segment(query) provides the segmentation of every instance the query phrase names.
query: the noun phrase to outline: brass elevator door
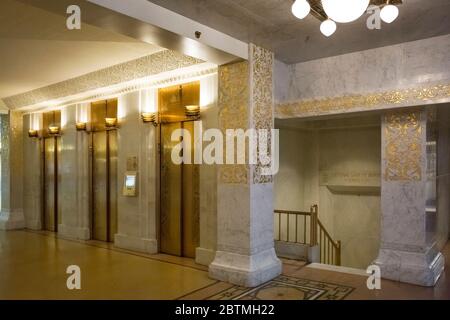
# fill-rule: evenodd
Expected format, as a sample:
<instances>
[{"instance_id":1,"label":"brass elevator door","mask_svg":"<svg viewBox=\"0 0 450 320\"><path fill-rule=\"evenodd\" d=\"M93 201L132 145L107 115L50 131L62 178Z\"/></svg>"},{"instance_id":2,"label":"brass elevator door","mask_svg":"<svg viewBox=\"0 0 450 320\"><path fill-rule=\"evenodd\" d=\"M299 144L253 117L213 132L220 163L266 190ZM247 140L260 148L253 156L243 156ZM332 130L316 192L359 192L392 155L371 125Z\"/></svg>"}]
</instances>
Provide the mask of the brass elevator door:
<instances>
[{"instance_id":1,"label":"brass elevator door","mask_svg":"<svg viewBox=\"0 0 450 320\"><path fill-rule=\"evenodd\" d=\"M190 164L175 164L172 160L172 150L181 141L171 141L171 135L174 130L183 128L190 131L193 138L193 126L192 122L175 122L169 123L161 124L161 205L160 232L160 248L161 252L174 255L195 258L195 248L199 246L199 219L198 196L198 165ZM193 150L191 150L191 159L193 159Z\"/></svg>"},{"instance_id":2,"label":"brass elevator door","mask_svg":"<svg viewBox=\"0 0 450 320\"><path fill-rule=\"evenodd\" d=\"M58 224L58 184L58 137L50 137L44 139L44 210L44 230L56 232Z\"/></svg>"},{"instance_id":3,"label":"brass elevator door","mask_svg":"<svg viewBox=\"0 0 450 320\"><path fill-rule=\"evenodd\" d=\"M181 217L180 213L182 209L181 184L182 167L173 163L171 156L172 150L179 141L171 141L171 137L172 131L181 128L180 123L170 123L161 125L161 214L161 247L160 245L161 252L179 256L182 256L181 237Z\"/></svg>"},{"instance_id":4,"label":"brass elevator door","mask_svg":"<svg viewBox=\"0 0 450 320\"><path fill-rule=\"evenodd\" d=\"M117 138L115 129L108 131L100 131L92 133L92 200L93 204L92 213L92 239L109 242L114 241L114 236L117 232Z\"/></svg>"},{"instance_id":5,"label":"brass elevator door","mask_svg":"<svg viewBox=\"0 0 450 320\"><path fill-rule=\"evenodd\" d=\"M183 252L183 256L195 258L195 251L199 244L200 237L199 222L199 212L200 214L199 205L199 166L194 164L193 165L194 155L194 148L189 148L190 154L191 163L182 165L182 188L183 202L182 218ZM194 137L194 127L193 122L183 122L183 128L189 132L192 140Z\"/></svg>"}]
</instances>

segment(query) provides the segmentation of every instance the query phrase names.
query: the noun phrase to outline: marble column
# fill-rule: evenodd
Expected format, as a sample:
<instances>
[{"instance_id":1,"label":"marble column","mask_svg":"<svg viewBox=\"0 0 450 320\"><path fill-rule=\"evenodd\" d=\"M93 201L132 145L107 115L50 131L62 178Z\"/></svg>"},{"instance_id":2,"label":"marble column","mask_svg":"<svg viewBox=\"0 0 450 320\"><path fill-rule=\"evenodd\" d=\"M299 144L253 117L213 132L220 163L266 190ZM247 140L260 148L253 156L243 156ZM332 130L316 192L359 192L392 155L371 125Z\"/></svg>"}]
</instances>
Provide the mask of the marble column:
<instances>
[{"instance_id":1,"label":"marble column","mask_svg":"<svg viewBox=\"0 0 450 320\"><path fill-rule=\"evenodd\" d=\"M219 166L217 197L217 250L214 260L209 267L209 274L213 278L242 286L253 287L272 279L281 273L281 263L275 253L273 235L273 176L261 176L261 166L245 164L228 164ZM273 128L273 82L272 74L274 57L272 53L264 49L250 44L249 61L240 62L219 67L219 125L222 131L229 129L268 129Z\"/></svg>"},{"instance_id":2,"label":"marble column","mask_svg":"<svg viewBox=\"0 0 450 320\"><path fill-rule=\"evenodd\" d=\"M37 129L41 127L42 123L42 114L28 114L23 116L23 158L27 160L23 167L24 178L23 183L23 207L25 219L25 224L26 228L34 230L42 230L42 203L43 199L42 188L42 176L41 172L42 166L42 158L41 149L42 141L38 138L32 138L28 137L28 131L31 129Z\"/></svg>"},{"instance_id":3,"label":"marble column","mask_svg":"<svg viewBox=\"0 0 450 320\"><path fill-rule=\"evenodd\" d=\"M213 164L206 164L204 163L199 165L200 197L200 237L199 245L196 249L195 259L196 263L209 266L214 259L217 245L217 165ZM218 96L218 77L216 73L200 79L200 94L201 124L202 132L212 128L218 128L218 108L217 104ZM202 137L195 137L195 139L202 139Z\"/></svg>"},{"instance_id":4,"label":"marble column","mask_svg":"<svg viewBox=\"0 0 450 320\"><path fill-rule=\"evenodd\" d=\"M10 113L1 115L1 140L2 145L1 160L1 202L0 225L0 229L5 230L24 228L25 224L23 209L23 152L23 123L22 114L19 112L8 111Z\"/></svg>"},{"instance_id":5,"label":"marble column","mask_svg":"<svg viewBox=\"0 0 450 320\"><path fill-rule=\"evenodd\" d=\"M437 248L435 233L431 225L430 218L426 211L426 184L427 160L426 155L427 111L391 111L382 117L382 172L381 199L382 215L380 252L375 262L381 269L381 274L383 278L425 286L433 286L443 271L444 265L444 258Z\"/></svg>"}]
</instances>

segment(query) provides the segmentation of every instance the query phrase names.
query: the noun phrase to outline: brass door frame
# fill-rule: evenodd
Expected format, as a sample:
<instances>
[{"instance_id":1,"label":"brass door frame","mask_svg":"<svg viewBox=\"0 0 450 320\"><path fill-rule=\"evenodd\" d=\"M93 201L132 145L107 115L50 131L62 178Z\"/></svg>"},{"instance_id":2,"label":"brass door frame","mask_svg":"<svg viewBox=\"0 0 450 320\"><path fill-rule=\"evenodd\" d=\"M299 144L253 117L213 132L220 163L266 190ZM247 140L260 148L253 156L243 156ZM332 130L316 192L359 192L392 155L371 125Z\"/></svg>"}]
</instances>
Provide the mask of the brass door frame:
<instances>
[{"instance_id":1,"label":"brass door frame","mask_svg":"<svg viewBox=\"0 0 450 320\"><path fill-rule=\"evenodd\" d=\"M111 131L116 131L116 129L106 129L102 130L93 131L89 132L89 157L90 157L89 161L90 181L89 185L90 199L90 230L92 240L94 235L94 216L95 212L94 207L95 202L94 191L95 179L94 160L94 134L96 133L105 132L106 136L106 187L106 242L112 242L113 240L110 234L111 232L111 184L111 165L110 134Z\"/></svg>"},{"instance_id":2,"label":"brass door frame","mask_svg":"<svg viewBox=\"0 0 450 320\"><path fill-rule=\"evenodd\" d=\"M41 217L42 221L42 225L41 229L46 230L47 221L46 216L47 205L46 184L47 165L46 156L46 142L48 139L52 139L54 144L53 150L54 154L54 175L53 179L54 197L53 201L54 211L54 232L58 232L58 225L59 221L58 217L59 213L58 200L58 180L59 176L58 163L58 153L59 149L58 136L42 137L41 150L42 164L41 168L42 176L41 186L42 194L42 212Z\"/></svg>"},{"instance_id":3,"label":"brass door frame","mask_svg":"<svg viewBox=\"0 0 450 320\"><path fill-rule=\"evenodd\" d=\"M184 129L186 123L197 121L197 118L193 119L186 116L185 106L190 105L199 105L200 101L200 80L158 89L158 118L160 122L157 127L156 142L158 147L157 180L157 207L158 213L157 218L159 227L157 228L158 232L158 251L161 252L163 219L163 210L169 206L163 204L163 200L167 201L163 193L164 181L162 181L162 168L165 157L163 147L164 140L162 127L164 124L179 123L179 128ZM179 188L180 196L175 198L175 201L180 201L180 208L179 216L173 221L179 221L180 225L179 246L180 250L169 250L179 252L181 256L186 256L187 252L192 256L192 247L185 243L186 234L191 234L192 232L185 234L185 218L189 220L189 213L185 211L189 209L189 204L185 203L186 194L185 193L185 169L184 164L180 164L180 169ZM173 186L174 190L178 190L178 186ZM170 217L170 213L166 212L167 217ZM191 214L196 211L191 210ZM199 223L195 226L199 226Z\"/></svg>"}]
</instances>

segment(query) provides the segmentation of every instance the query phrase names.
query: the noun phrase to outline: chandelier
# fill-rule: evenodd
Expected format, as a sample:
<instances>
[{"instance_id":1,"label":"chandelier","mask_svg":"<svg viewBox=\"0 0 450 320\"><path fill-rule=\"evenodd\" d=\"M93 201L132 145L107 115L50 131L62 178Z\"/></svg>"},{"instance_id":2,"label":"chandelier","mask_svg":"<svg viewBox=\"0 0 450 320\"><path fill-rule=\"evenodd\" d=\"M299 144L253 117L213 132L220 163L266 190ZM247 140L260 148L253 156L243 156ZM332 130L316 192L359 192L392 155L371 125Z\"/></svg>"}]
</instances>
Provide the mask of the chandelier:
<instances>
[{"instance_id":1,"label":"chandelier","mask_svg":"<svg viewBox=\"0 0 450 320\"><path fill-rule=\"evenodd\" d=\"M295 0L292 6L292 14L299 19L304 19L310 12L316 18L322 21L320 28L320 30L325 36L329 37L336 31L337 27L336 23L348 23L356 20L362 16L365 13L369 6L377 6L380 10L380 19L386 23L391 23L398 17L399 13L397 5L402 4L402 0Z\"/></svg>"}]
</instances>

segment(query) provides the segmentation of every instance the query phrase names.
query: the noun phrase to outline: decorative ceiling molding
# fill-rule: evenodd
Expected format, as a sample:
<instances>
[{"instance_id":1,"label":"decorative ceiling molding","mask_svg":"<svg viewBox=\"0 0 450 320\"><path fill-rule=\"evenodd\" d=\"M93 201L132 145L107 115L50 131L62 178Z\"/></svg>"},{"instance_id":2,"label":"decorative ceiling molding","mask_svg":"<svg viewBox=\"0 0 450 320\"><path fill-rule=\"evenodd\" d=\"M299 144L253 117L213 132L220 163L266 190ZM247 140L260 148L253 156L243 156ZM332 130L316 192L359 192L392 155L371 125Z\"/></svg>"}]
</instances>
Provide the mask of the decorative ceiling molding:
<instances>
[{"instance_id":1,"label":"decorative ceiling molding","mask_svg":"<svg viewBox=\"0 0 450 320\"><path fill-rule=\"evenodd\" d=\"M8 108L4 102L3 99L0 99L0 113L5 113L3 112L8 111Z\"/></svg>"},{"instance_id":2,"label":"decorative ceiling molding","mask_svg":"<svg viewBox=\"0 0 450 320\"><path fill-rule=\"evenodd\" d=\"M277 119L298 118L302 118L334 114L379 110L422 105L444 103L450 102L450 83L431 84L427 86L374 93L363 95L352 95L339 97L310 100L304 100L284 103L280 103L276 106L275 113Z\"/></svg>"},{"instance_id":3,"label":"decorative ceiling molding","mask_svg":"<svg viewBox=\"0 0 450 320\"><path fill-rule=\"evenodd\" d=\"M21 109L49 101L57 100L65 97L78 95L77 94L115 85L129 81L146 77L178 69L196 65L203 63L201 60L184 55L171 50L164 50L157 53L123 63L116 65L48 86L20 94L4 98L3 101L9 109Z\"/></svg>"},{"instance_id":4,"label":"decorative ceiling molding","mask_svg":"<svg viewBox=\"0 0 450 320\"><path fill-rule=\"evenodd\" d=\"M111 86L85 92L70 96L65 97L56 101L48 101L30 106L20 109L25 113L31 113L42 112L50 110L61 109L67 106L84 103L90 103L94 101L110 99L120 95L145 89L152 88L165 87L198 80L203 77L217 73L218 67L210 63L203 63L201 64L179 69L169 72L165 72L157 75L141 78Z\"/></svg>"}]
</instances>

